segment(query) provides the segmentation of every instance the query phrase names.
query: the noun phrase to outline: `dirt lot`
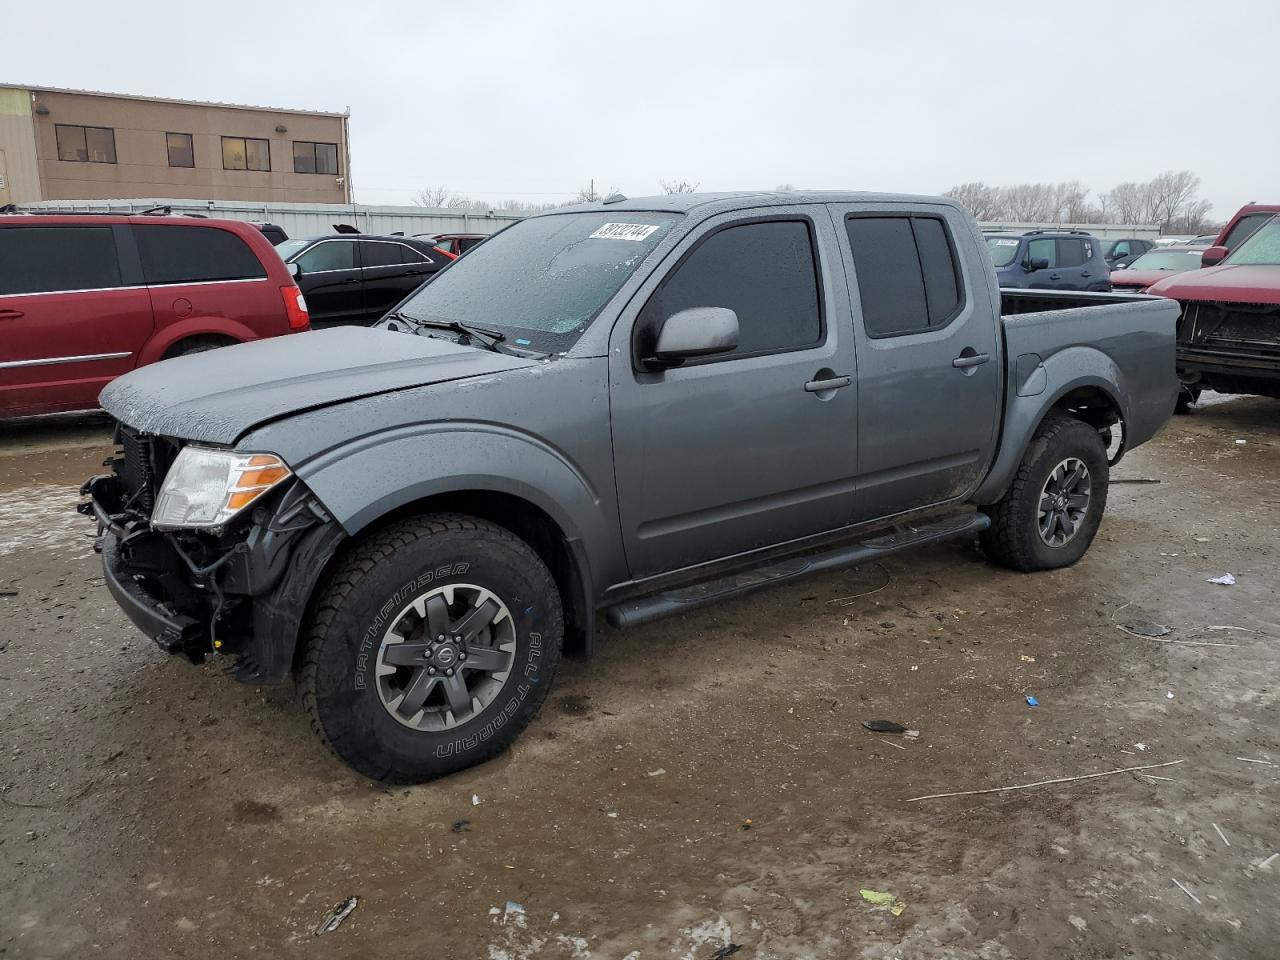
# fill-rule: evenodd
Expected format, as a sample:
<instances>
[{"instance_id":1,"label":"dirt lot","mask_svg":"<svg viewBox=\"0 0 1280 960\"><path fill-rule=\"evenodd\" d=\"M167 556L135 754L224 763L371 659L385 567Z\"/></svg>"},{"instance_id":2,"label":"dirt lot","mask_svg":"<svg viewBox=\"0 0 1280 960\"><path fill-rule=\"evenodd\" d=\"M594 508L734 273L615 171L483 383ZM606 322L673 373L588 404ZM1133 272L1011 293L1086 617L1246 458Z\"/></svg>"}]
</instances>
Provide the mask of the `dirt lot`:
<instances>
[{"instance_id":1,"label":"dirt lot","mask_svg":"<svg viewBox=\"0 0 1280 960\"><path fill-rule=\"evenodd\" d=\"M14 957L199 957L710 958L739 943L738 958L1267 958L1280 957L1280 552L1280 402L1220 398L1123 462L1116 477L1160 479L1160 484L1115 486L1099 541L1075 569L1028 577L986 566L974 545L956 543L810 581L627 633L606 632L595 660L565 664L544 713L506 757L428 787L386 789L348 773L315 742L290 689L259 690L165 657L121 618L103 588L86 521L71 512L75 487L108 453L106 420L87 416L1 427L0 460L0 953ZM1010 785L1176 761L1160 769L1004 793L905 802L921 795ZM345 896L360 902L336 933L314 937L316 922ZM1144 617L1170 626L1172 643L1132 636L1116 628ZM919 739L868 734L861 720L892 718L920 731ZM860 888L892 892L906 906L900 915L862 900ZM1229 570L1234 587L1206 582Z\"/></svg>"}]
</instances>

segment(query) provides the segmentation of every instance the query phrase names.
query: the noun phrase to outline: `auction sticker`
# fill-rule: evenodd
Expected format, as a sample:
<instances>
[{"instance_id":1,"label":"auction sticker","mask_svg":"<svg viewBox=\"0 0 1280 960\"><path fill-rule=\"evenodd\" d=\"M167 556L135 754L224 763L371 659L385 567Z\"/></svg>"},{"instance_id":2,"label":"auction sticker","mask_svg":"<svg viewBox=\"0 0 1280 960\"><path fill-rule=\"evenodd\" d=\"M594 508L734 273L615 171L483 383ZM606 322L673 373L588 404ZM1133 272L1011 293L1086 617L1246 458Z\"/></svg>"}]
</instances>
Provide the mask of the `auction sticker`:
<instances>
[{"instance_id":1,"label":"auction sticker","mask_svg":"<svg viewBox=\"0 0 1280 960\"><path fill-rule=\"evenodd\" d=\"M638 241L642 241L658 229L658 225L622 223L605 223L592 233L589 238L596 239L618 239Z\"/></svg>"},{"instance_id":2,"label":"auction sticker","mask_svg":"<svg viewBox=\"0 0 1280 960\"><path fill-rule=\"evenodd\" d=\"M1015 239L997 239L993 241L995 246L1002 247L1017 246L1019 241Z\"/></svg>"}]
</instances>

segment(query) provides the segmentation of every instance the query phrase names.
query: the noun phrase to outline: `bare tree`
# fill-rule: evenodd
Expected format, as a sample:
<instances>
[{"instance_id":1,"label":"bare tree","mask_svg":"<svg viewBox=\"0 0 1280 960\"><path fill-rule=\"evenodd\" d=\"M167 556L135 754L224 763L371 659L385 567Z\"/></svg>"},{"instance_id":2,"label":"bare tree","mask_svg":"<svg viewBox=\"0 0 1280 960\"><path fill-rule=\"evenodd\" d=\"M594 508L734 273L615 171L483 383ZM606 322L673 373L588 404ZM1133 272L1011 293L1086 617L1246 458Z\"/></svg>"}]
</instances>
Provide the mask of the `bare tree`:
<instances>
[{"instance_id":1,"label":"bare tree","mask_svg":"<svg viewBox=\"0 0 1280 960\"><path fill-rule=\"evenodd\" d=\"M1150 210L1153 215L1153 221L1162 225L1169 224L1184 213L1189 203L1194 201L1200 182L1199 177L1187 170L1180 171L1167 171L1154 178L1148 185L1150 201Z\"/></svg>"},{"instance_id":2,"label":"bare tree","mask_svg":"<svg viewBox=\"0 0 1280 960\"><path fill-rule=\"evenodd\" d=\"M978 181L958 185L944 192L943 196L953 199L969 210L976 220L989 222L1003 218L1003 204L998 190L982 182Z\"/></svg>"},{"instance_id":3,"label":"bare tree","mask_svg":"<svg viewBox=\"0 0 1280 960\"><path fill-rule=\"evenodd\" d=\"M442 185L434 187L429 187L419 190L412 198L413 203L420 206L432 208L442 208L450 206L450 201L455 195L446 187Z\"/></svg>"},{"instance_id":4,"label":"bare tree","mask_svg":"<svg viewBox=\"0 0 1280 960\"><path fill-rule=\"evenodd\" d=\"M775 186L774 191L775 192L783 193L796 192L796 187L790 183L785 183Z\"/></svg>"},{"instance_id":5,"label":"bare tree","mask_svg":"<svg viewBox=\"0 0 1280 960\"><path fill-rule=\"evenodd\" d=\"M695 193L700 185L700 182L692 182L682 179L677 180L660 180L660 185L666 195L689 194Z\"/></svg>"}]
</instances>

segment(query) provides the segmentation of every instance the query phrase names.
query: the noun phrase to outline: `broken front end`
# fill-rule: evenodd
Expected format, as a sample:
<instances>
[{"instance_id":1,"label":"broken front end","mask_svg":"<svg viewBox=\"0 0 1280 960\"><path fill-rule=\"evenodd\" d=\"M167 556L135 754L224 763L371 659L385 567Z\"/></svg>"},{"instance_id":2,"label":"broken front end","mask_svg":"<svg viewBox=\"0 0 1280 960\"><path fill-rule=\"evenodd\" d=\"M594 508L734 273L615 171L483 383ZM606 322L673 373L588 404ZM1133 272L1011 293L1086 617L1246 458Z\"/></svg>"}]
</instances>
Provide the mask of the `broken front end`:
<instances>
[{"instance_id":1,"label":"broken front end","mask_svg":"<svg viewBox=\"0 0 1280 960\"><path fill-rule=\"evenodd\" d=\"M1280 303L1191 301L1184 303L1178 330L1177 361L1179 377L1185 388L1197 393L1205 388L1228 394L1253 394L1280 398Z\"/></svg>"},{"instance_id":2,"label":"broken front end","mask_svg":"<svg viewBox=\"0 0 1280 960\"><path fill-rule=\"evenodd\" d=\"M309 599L320 572L344 538L343 530L283 461L275 455L195 445L170 438L144 434L122 424L116 427L117 455L105 462L112 472L92 478L83 487L80 511L97 519L106 586L131 621L167 651L200 663L209 655L232 656L236 677L266 683L288 675Z\"/></svg>"}]
</instances>

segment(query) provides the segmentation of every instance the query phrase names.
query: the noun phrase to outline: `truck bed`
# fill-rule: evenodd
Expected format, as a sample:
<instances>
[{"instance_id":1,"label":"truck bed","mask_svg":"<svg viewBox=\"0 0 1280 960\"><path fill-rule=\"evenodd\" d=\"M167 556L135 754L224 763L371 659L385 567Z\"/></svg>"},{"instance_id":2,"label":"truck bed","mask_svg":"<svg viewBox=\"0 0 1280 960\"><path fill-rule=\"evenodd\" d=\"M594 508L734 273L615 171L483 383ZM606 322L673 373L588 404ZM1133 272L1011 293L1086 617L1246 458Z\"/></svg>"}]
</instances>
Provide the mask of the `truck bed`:
<instances>
[{"instance_id":1,"label":"truck bed","mask_svg":"<svg viewBox=\"0 0 1280 960\"><path fill-rule=\"evenodd\" d=\"M1181 306L1174 300L1144 295L1047 291L1001 290L1001 316L1010 388L1005 399L1006 422L1015 415L1018 398L1037 396L1052 384L1061 391L1092 387L1105 388L1105 379L1112 379L1123 412L1126 447L1137 445L1153 436L1171 413L1178 389L1175 367L1176 329Z\"/></svg>"}]
</instances>

